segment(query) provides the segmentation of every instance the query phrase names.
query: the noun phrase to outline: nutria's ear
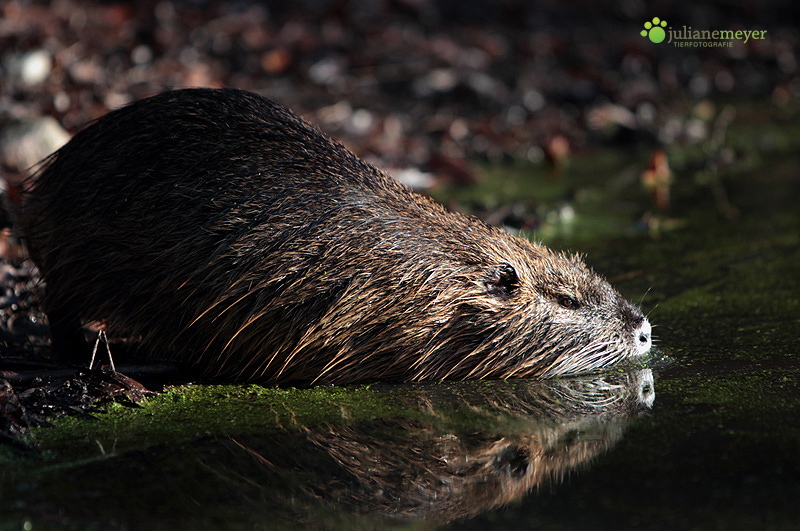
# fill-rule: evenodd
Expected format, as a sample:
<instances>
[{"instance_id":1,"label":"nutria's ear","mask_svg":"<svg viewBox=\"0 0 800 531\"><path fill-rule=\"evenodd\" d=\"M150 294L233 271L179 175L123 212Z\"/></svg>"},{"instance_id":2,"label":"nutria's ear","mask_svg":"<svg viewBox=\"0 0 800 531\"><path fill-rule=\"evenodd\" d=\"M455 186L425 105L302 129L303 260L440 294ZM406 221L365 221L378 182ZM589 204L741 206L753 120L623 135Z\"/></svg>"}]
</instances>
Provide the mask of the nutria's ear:
<instances>
[{"instance_id":1,"label":"nutria's ear","mask_svg":"<svg viewBox=\"0 0 800 531\"><path fill-rule=\"evenodd\" d=\"M519 280L515 268L509 264L503 264L492 271L490 276L486 281L487 292L492 295L504 300L511 296L515 290L519 287Z\"/></svg>"}]
</instances>

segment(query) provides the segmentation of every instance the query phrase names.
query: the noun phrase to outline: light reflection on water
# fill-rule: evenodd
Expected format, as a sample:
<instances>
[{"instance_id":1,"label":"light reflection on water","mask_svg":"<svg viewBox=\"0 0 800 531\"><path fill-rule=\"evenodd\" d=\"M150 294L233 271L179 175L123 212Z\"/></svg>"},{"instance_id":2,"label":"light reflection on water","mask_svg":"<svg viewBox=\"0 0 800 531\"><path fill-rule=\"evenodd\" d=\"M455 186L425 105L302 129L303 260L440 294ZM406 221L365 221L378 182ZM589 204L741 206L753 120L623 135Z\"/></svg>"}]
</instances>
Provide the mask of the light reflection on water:
<instances>
[{"instance_id":1,"label":"light reflection on water","mask_svg":"<svg viewBox=\"0 0 800 531\"><path fill-rule=\"evenodd\" d=\"M618 443L631 422L653 405L655 394L653 371L642 367L608 374L547 381L452 382L436 384L379 385L357 388L379 402L386 398L395 406L389 414L356 419L351 404L343 402L340 419L306 423L300 413L292 420L275 422L281 399L249 396L248 407L264 410L262 427L234 422L219 433L194 435L182 440L146 441L139 447L117 451L107 440L100 454L41 472L19 496L23 515L36 515L34 522L56 518L79 526L98 525L158 529L176 525L181 528L250 523L256 528L291 527L302 523L313 528L346 528L426 521L433 525L469 518L518 501L542 490L557 489L560 482ZM279 418L294 418L292 410Z\"/></svg>"}]
</instances>

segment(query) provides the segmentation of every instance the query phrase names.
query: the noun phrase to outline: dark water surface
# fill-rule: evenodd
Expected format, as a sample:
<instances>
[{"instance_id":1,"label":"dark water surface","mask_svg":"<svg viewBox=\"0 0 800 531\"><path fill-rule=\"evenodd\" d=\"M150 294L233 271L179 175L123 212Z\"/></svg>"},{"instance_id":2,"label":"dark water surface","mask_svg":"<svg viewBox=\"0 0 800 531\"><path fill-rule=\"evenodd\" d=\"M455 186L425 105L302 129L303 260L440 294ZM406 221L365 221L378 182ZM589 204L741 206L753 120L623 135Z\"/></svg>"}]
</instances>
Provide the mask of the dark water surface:
<instances>
[{"instance_id":1,"label":"dark water surface","mask_svg":"<svg viewBox=\"0 0 800 531\"><path fill-rule=\"evenodd\" d=\"M649 289L643 308L649 310L661 351L674 359L674 364L656 371L654 407L636 419L616 446L557 487L500 511L493 511L453 528L482 529L488 524L499 529L799 529L800 522L800 270L800 158L795 155L726 183L730 198L741 214L733 220L721 219L713 201L685 213L684 228L644 242L637 251L623 241L589 255L616 272L622 255L630 273L617 283L630 298Z\"/></svg>"},{"instance_id":2,"label":"dark water surface","mask_svg":"<svg viewBox=\"0 0 800 531\"><path fill-rule=\"evenodd\" d=\"M279 390L252 386L196 386L175 389L136 408L115 405L91 418L68 418L32 433L41 453L3 453L0 492L0 529L215 529L378 528L532 529L797 529L800 524L800 261L800 159L794 134L774 137L768 148L757 144L774 133L760 132L753 145L761 157L709 184L693 175L689 162L677 171L672 210L661 225L676 228L649 232L634 224L636 208L647 209L634 185L617 193L616 184L584 184L574 206L579 218L569 226L543 228L541 234L552 243L586 251L588 262L610 277L626 296L642 303L655 327L660 355L648 365L579 378L548 381L481 382ZM738 216L723 216L717 185L721 186ZM633 203L607 204L609 189L616 197L633 196ZM627 236L620 237L620 219L628 219ZM605 237L605 227L616 227L616 237ZM575 178L581 182L581 161L576 161ZM587 163L585 182L596 173Z\"/></svg>"}]
</instances>

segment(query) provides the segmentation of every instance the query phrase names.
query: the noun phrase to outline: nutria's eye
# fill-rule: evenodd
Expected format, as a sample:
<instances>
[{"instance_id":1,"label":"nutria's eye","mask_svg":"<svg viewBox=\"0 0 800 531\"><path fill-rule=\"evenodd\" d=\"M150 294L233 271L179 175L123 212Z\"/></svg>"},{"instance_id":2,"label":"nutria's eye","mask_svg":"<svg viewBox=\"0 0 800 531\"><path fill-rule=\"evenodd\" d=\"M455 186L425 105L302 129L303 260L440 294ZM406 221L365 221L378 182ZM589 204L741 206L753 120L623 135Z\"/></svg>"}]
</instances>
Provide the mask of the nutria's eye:
<instances>
[{"instance_id":1,"label":"nutria's eye","mask_svg":"<svg viewBox=\"0 0 800 531\"><path fill-rule=\"evenodd\" d=\"M568 296L559 296L558 301L559 305L567 309L577 309L579 306L578 302L574 299Z\"/></svg>"},{"instance_id":2,"label":"nutria's eye","mask_svg":"<svg viewBox=\"0 0 800 531\"><path fill-rule=\"evenodd\" d=\"M496 296L502 299L507 299L519 286L519 281L515 268L509 264L505 264L493 270L490 277L486 282L487 290L489 294Z\"/></svg>"}]
</instances>

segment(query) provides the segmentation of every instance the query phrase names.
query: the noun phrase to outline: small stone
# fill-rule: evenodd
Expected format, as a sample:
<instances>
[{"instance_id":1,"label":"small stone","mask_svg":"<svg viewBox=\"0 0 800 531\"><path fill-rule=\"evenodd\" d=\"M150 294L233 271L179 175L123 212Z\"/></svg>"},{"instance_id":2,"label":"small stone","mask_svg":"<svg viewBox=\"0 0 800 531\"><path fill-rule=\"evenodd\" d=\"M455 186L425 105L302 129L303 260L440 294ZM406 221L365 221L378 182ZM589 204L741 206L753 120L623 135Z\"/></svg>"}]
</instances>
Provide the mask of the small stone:
<instances>
[{"instance_id":1,"label":"small stone","mask_svg":"<svg viewBox=\"0 0 800 531\"><path fill-rule=\"evenodd\" d=\"M19 77L23 84L27 86L31 86L39 84L45 81L49 76L52 70L52 59L49 53L44 50L35 50L27 53L22 56L19 61Z\"/></svg>"},{"instance_id":2,"label":"small stone","mask_svg":"<svg viewBox=\"0 0 800 531\"><path fill-rule=\"evenodd\" d=\"M3 165L21 172L27 170L68 141L71 137L56 119L47 116L30 119L24 119L12 122L4 126L0 132L0 161Z\"/></svg>"}]
</instances>

